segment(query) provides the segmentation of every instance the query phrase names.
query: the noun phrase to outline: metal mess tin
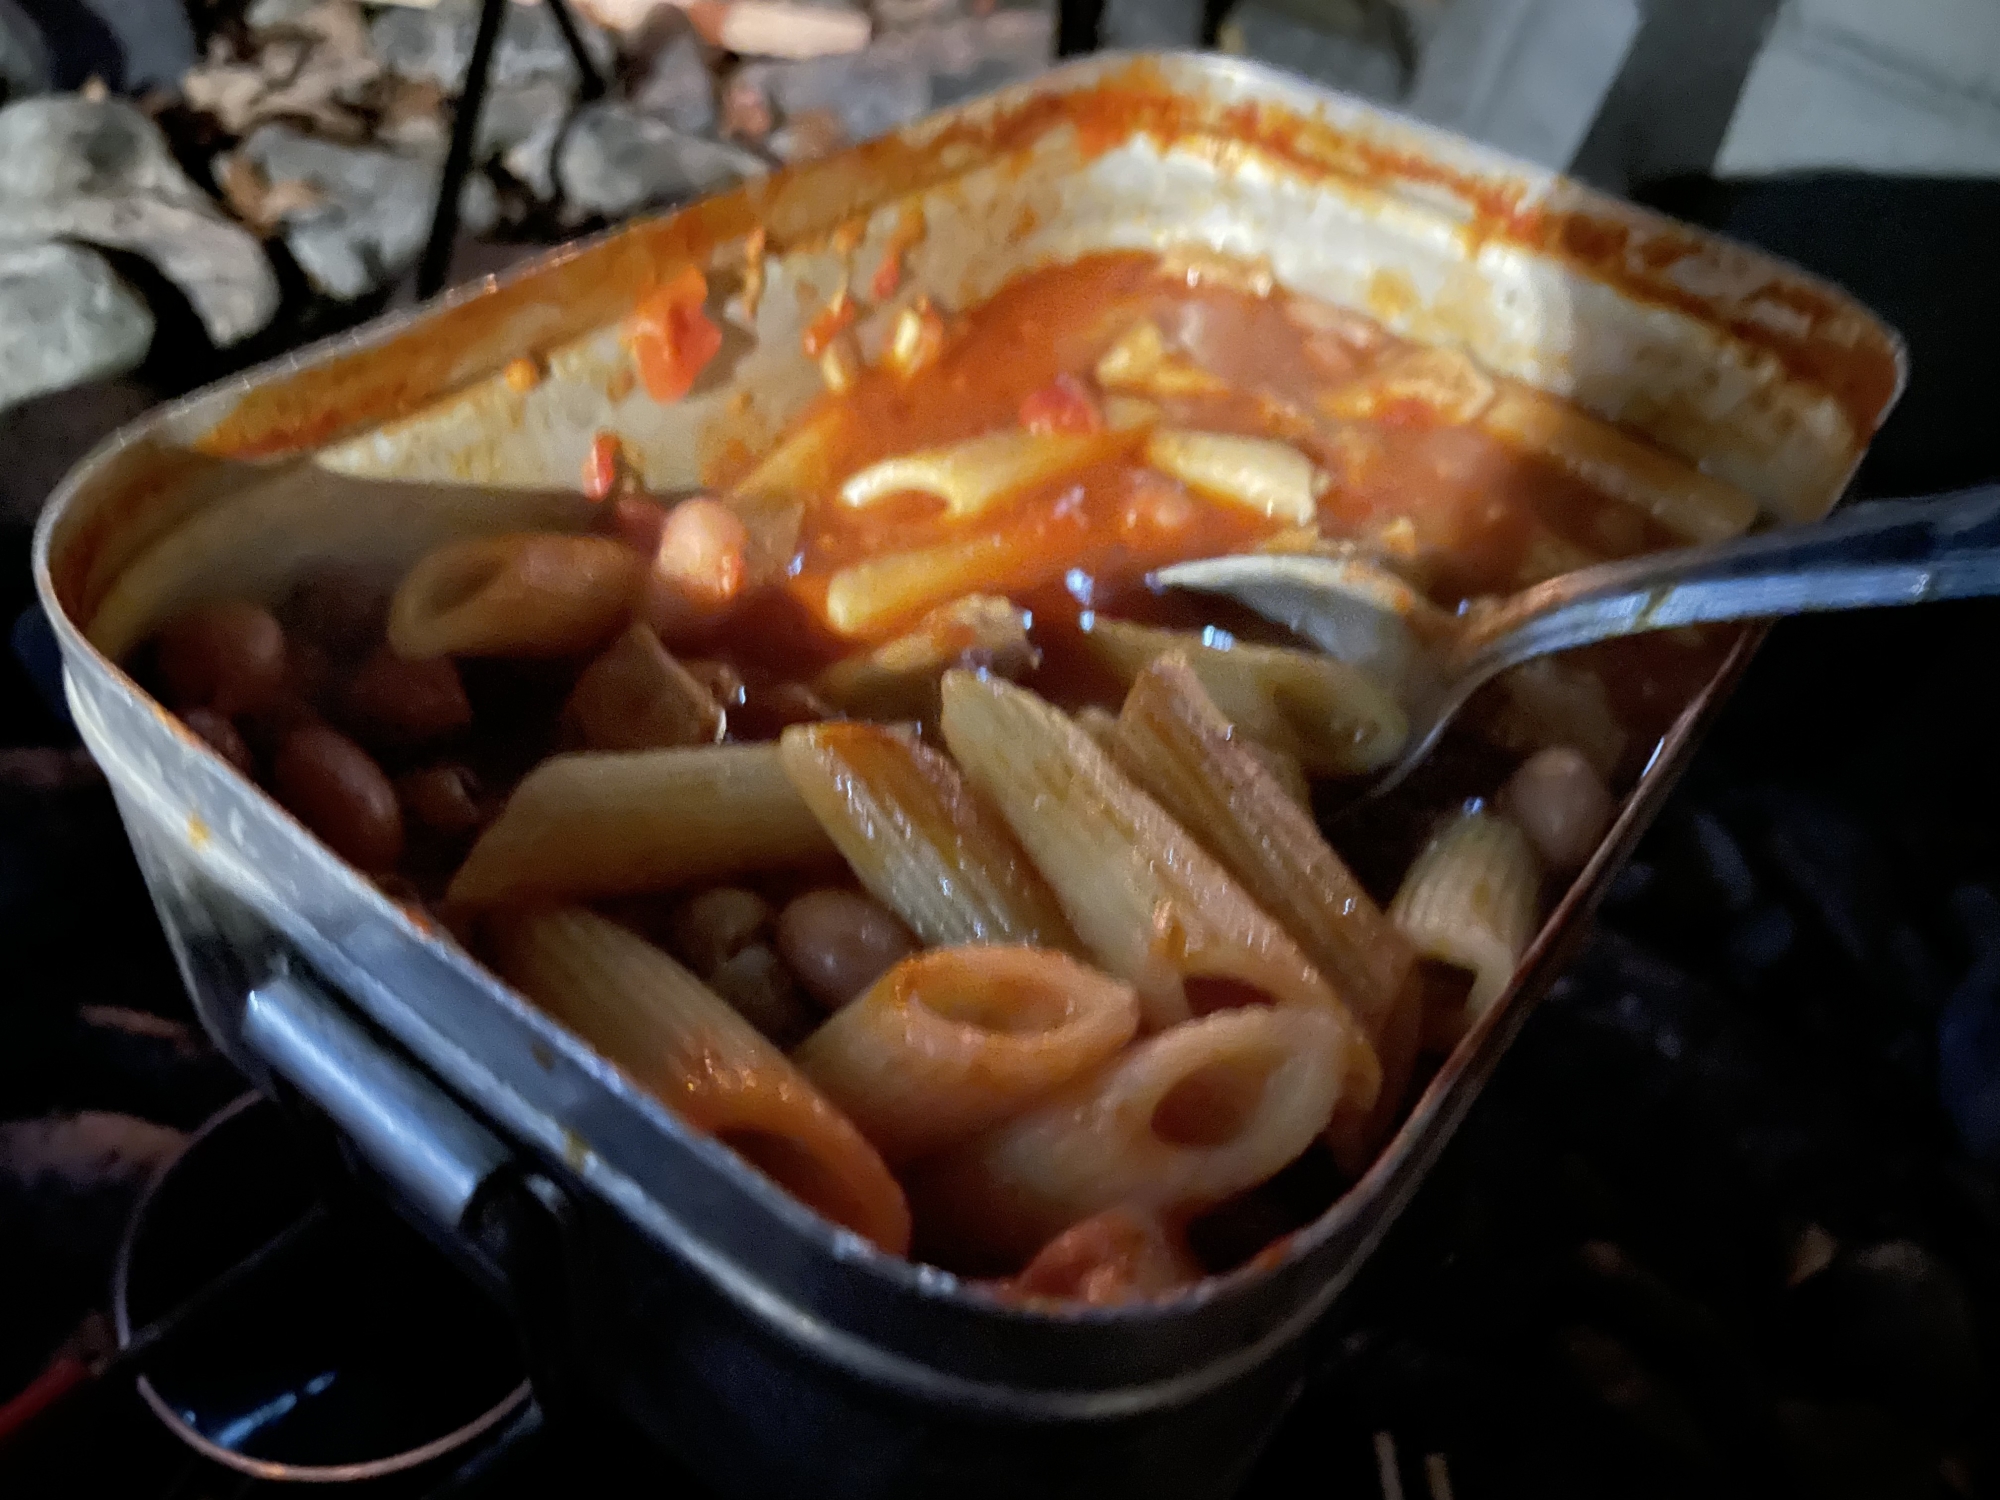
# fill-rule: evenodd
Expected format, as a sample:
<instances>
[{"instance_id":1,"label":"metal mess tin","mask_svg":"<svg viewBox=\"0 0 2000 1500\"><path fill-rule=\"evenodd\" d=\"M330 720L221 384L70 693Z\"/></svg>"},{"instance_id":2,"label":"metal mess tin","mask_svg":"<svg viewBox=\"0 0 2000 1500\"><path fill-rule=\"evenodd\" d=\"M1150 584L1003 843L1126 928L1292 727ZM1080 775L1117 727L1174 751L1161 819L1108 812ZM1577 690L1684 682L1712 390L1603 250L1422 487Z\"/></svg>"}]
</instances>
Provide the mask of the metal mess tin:
<instances>
[{"instance_id":1,"label":"metal mess tin","mask_svg":"<svg viewBox=\"0 0 2000 1500\"><path fill-rule=\"evenodd\" d=\"M841 283L835 230L865 225L852 265L871 268L920 207L924 234L906 253L906 283L963 307L1027 266L1101 249L1189 243L1268 260L1280 283L1367 311L1401 335L1463 347L1487 367L1574 398L1744 488L1779 522L1816 518L1834 505L1903 381L1899 341L1846 296L1786 266L1370 107L1234 59L1095 57L837 156L575 247L203 392L124 429L71 474L49 506L36 539L36 581L61 643L76 723L106 772L205 1026L244 1067L306 1095L339 1125L363 1167L535 1312L545 1401L564 1385L617 1405L719 1490L734 1495L1203 1497L1229 1494L1297 1390L1310 1329L1325 1315L1413 1192L1584 927L1596 896L1651 817L1755 643L1748 632L1669 734L1602 846L1547 923L1509 993L1457 1047L1368 1175L1317 1221L1232 1274L1163 1304L1059 1312L1016 1306L836 1231L640 1092L438 933L388 900L136 688L113 660L176 606L219 591L274 594L303 561L358 550L383 568L407 565L430 538L378 519L467 483L518 489L524 506L568 507L592 435L613 431L656 491L698 484L712 466L762 449L819 387L800 329ZM724 350L690 398L662 406L635 389L619 326L637 298L692 260L726 293L757 226L769 235L769 278L753 326L727 321ZM172 585L137 600L118 587L133 560L175 528L258 485L272 496L266 528L214 551L190 543ZM546 1210L551 1254L494 1254L493 1206L508 1194Z\"/></svg>"}]
</instances>

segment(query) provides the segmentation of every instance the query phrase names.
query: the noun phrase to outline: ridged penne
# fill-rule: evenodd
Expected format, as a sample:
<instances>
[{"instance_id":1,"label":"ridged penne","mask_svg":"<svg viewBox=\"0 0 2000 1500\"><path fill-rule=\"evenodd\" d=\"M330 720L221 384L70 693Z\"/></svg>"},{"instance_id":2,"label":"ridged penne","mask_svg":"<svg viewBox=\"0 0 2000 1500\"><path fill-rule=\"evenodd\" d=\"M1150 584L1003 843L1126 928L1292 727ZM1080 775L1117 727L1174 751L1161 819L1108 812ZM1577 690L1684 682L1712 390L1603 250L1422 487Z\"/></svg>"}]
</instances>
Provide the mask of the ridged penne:
<instances>
[{"instance_id":1,"label":"ridged penne","mask_svg":"<svg viewBox=\"0 0 2000 1500\"><path fill-rule=\"evenodd\" d=\"M902 492L928 494L944 501L946 516L961 520L981 515L1010 496L1051 481L1103 457L1118 446L1118 439L1095 434L1041 433L1012 429L975 437L948 446L895 456L876 462L843 482L838 493L843 504L860 509Z\"/></svg>"},{"instance_id":2,"label":"ridged penne","mask_svg":"<svg viewBox=\"0 0 2000 1500\"><path fill-rule=\"evenodd\" d=\"M1462 352L1441 348L1421 348L1391 356L1370 374L1328 391L1317 403L1326 414L1345 420L1380 420L1400 406L1419 406L1440 422L1461 425L1471 423L1487 410L1495 398L1495 383Z\"/></svg>"},{"instance_id":3,"label":"ridged penne","mask_svg":"<svg viewBox=\"0 0 2000 1500\"><path fill-rule=\"evenodd\" d=\"M396 654L412 661L448 655L549 657L572 655L601 645L629 621L644 571L643 559L632 549L611 538L550 533L513 533L449 543L424 556L403 578L391 599L386 638Z\"/></svg>"},{"instance_id":4,"label":"ridged penne","mask_svg":"<svg viewBox=\"0 0 2000 1500\"><path fill-rule=\"evenodd\" d=\"M542 909L491 921L488 945L501 975L696 1130L717 1139L812 1209L895 1255L907 1252L911 1222L902 1190L869 1142L771 1043L674 960L626 929L581 909Z\"/></svg>"},{"instance_id":5,"label":"ridged penne","mask_svg":"<svg viewBox=\"0 0 2000 1500\"><path fill-rule=\"evenodd\" d=\"M1212 853L1260 906L1280 923L1368 1032L1382 1066L1384 1111L1397 1108L1414 1061L1421 1013L1409 981L1416 955L1409 942L1384 915L1322 836L1310 814L1267 772L1206 695L1184 659L1169 657L1152 664L1134 684L1119 718L1112 752L1115 763ZM1360 1134L1370 1140L1387 1121L1379 1119Z\"/></svg>"},{"instance_id":6,"label":"ridged penne","mask_svg":"<svg viewBox=\"0 0 2000 1500\"><path fill-rule=\"evenodd\" d=\"M934 949L906 959L825 1022L792 1055L796 1064L892 1163L908 1161L950 1146L1019 1113L1109 1058L1134 1037L1139 1024L1134 990L1055 951L1025 947L980 945Z\"/></svg>"},{"instance_id":7,"label":"ridged penne","mask_svg":"<svg viewBox=\"0 0 2000 1500\"><path fill-rule=\"evenodd\" d=\"M1389 909L1389 915L1422 957L1470 972L1473 978L1461 1015L1450 1028L1455 1034L1473 1024L1503 995L1536 929L1541 872L1527 837L1508 819L1474 809L1457 815L1433 838L1407 872Z\"/></svg>"},{"instance_id":8,"label":"ridged penne","mask_svg":"<svg viewBox=\"0 0 2000 1500\"><path fill-rule=\"evenodd\" d=\"M956 1264L1018 1266L1059 1233L1082 1220L1121 1204L1177 1216L1195 1213L1264 1182L1311 1146L1344 1094L1346 1044L1339 1023L1326 1012L1309 1008L1248 1006L1177 1025L1128 1050L1099 1072L1074 1083L1026 1113L913 1169L908 1180L920 1244Z\"/></svg>"},{"instance_id":9,"label":"ridged penne","mask_svg":"<svg viewBox=\"0 0 2000 1500\"><path fill-rule=\"evenodd\" d=\"M562 714L589 750L628 751L674 748L718 742L726 730L726 713L703 684L693 677L664 647L650 626L635 623L580 676Z\"/></svg>"},{"instance_id":10,"label":"ridged penne","mask_svg":"<svg viewBox=\"0 0 2000 1500\"><path fill-rule=\"evenodd\" d=\"M1129 392L1162 397L1217 395L1228 392L1228 383L1184 354L1170 351L1159 327L1151 321L1142 321L1123 334L1097 362L1093 373L1097 384L1107 391Z\"/></svg>"},{"instance_id":11,"label":"ridged penne","mask_svg":"<svg viewBox=\"0 0 2000 1500\"><path fill-rule=\"evenodd\" d=\"M1031 573L1047 567L1047 558L1032 531L990 534L909 551L881 555L836 571L829 580L824 607L826 622L836 633L853 638L878 638L902 622L920 617L924 612L970 593L1006 591L1024 571Z\"/></svg>"},{"instance_id":12,"label":"ridged penne","mask_svg":"<svg viewBox=\"0 0 2000 1500\"><path fill-rule=\"evenodd\" d=\"M522 780L499 815L476 842L446 892L451 904L474 906L529 900L581 899L667 890L762 869L811 867L833 861L837 852L786 776L775 744L763 743L643 752L563 754L542 762Z\"/></svg>"},{"instance_id":13,"label":"ridged penne","mask_svg":"<svg viewBox=\"0 0 2000 1500\"><path fill-rule=\"evenodd\" d=\"M975 594L954 601L926 615L910 633L832 664L812 683L813 689L823 700L849 713L882 721L935 719L937 708L938 680L952 666L976 668L1012 677L1032 669L1040 658L1028 635L1030 614L1001 596Z\"/></svg>"},{"instance_id":14,"label":"ridged penne","mask_svg":"<svg viewBox=\"0 0 2000 1500\"><path fill-rule=\"evenodd\" d=\"M779 752L794 787L871 894L888 906L927 944L935 946L982 942L1076 949L1077 942L1059 904L1000 815L980 800L949 759L903 730L873 724L831 722L787 728Z\"/></svg>"},{"instance_id":15,"label":"ridged penne","mask_svg":"<svg viewBox=\"0 0 2000 1500\"><path fill-rule=\"evenodd\" d=\"M1147 464L1205 496L1264 516L1301 526L1316 519L1318 498L1327 490L1329 479L1295 448L1274 440L1220 433L1156 428L1146 435L1143 452Z\"/></svg>"},{"instance_id":16,"label":"ridged penne","mask_svg":"<svg viewBox=\"0 0 2000 1500\"><path fill-rule=\"evenodd\" d=\"M1024 1269L1000 1285L1005 1294L1033 1303L1045 1300L1103 1306L1162 1298L1203 1279L1204 1270L1181 1236L1156 1213L1121 1204L1071 1226L1039 1250Z\"/></svg>"},{"instance_id":17,"label":"ridged penne","mask_svg":"<svg viewBox=\"0 0 2000 1500\"><path fill-rule=\"evenodd\" d=\"M1676 535L1695 543L1722 541L1743 533L1757 520L1757 504L1746 493L1632 437L1563 400L1517 382L1505 382L1480 418L1481 428L1511 446L1534 455L1611 498L1639 508Z\"/></svg>"},{"instance_id":18,"label":"ridged penne","mask_svg":"<svg viewBox=\"0 0 2000 1500\"><path fill-rule=\"evenodd\" d=\"M1310 775L1356 775L1388 765L1408 736L1408 718L1389 691L1361 670L1323 653L1234 642L1216 633L1181 633L1096 617L1083 638L1098 660L1128 686L1156 659L1170 653L1182 655L1224 716L1250 738L1295 758Z\"/></svg>"},{"instance_id":19,"label":"ridged penne","mask_svg":"<svg viewBox=\"0 0 2000 1500\"><path fill-rule=\"evenodd\" d=\"M1086 733L1034 694L1002 682L954 671L945 678L942 732L969 780L1000 809L1056 894L1078 937L1105 968L1138 988L1148 1029L1159 1030L1216 1008L1262 1001L1324 1010L1338 1021L1345 1039L1344 1096L1359 1111L1373 1107L1381 1075L1372 1047L1349 1011L1292 940L1170 816L1125 777Z\"/></svg>"}]
</instances>

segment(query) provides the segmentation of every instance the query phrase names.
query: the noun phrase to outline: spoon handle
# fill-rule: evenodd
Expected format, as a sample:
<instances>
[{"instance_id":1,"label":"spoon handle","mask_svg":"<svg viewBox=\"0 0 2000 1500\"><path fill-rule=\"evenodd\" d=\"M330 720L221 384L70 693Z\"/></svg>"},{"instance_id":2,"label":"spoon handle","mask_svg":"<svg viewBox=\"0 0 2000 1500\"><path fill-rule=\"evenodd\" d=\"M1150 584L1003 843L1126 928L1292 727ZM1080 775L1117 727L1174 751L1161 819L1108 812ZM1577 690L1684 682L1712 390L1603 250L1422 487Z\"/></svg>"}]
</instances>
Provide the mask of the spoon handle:
<instances>
[{"instance_id":1,"label":"spoon handle","mask_svg":"<svg viewBox=\"0 0 2000 1500\"><path fill-rule=\"evenodd\" d=\"M1454 652L1458 672L1478 679L1541 655L1611 638L1696 624L1919 603L2000 593L2000 486L1986 486L1934 498L1873 502L1852 506L1821 522L1767 532L1716 545L1677 550L1579 570L1522 592L1470 623Z\"/></svg>"}]
</instances>

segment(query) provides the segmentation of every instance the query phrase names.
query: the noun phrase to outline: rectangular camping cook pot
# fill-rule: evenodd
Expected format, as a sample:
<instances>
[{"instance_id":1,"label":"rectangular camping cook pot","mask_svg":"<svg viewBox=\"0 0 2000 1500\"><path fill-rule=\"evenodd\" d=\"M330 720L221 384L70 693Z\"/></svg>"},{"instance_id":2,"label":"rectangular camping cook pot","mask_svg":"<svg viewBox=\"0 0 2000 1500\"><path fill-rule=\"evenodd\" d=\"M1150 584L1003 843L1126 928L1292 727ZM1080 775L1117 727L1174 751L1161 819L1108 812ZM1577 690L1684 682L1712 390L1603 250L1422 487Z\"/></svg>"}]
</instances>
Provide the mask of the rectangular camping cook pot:
<instances>
[{"instance_id":1,"label":"rectangular camping cook pot","mask_svg":"<svg viewBox=\"0 0 2000 1500\"><path fill-rule=\"evenodd\" d=\"M1400 334L1462 346L1491 368L1568 395L1737 483L1779 523L1821 516L1837 499L1903 380L1897 339L1848 298L1788 267L1277 72L1213 56L1090 59L845 153L573 248L200 393L124 429L68 478L44 515L35 558L38 585L59 636L76 723L107 774L205 1026L253 1074L280 1073L320 1104L401 1198L465 1241L474 1199L497 1171L538 1172L569 1202L554 1316L583 1378L724 1492L743 1495L1196 1497L1229 1493L1297 1388L1306 1339L1411 1194L1515 1033L1752 647L1749 634L1674 727L1599 852L1542 932L1512 992L1455 1051L1369 1175L1318 1221L1241 1270L1171 1303L1054 1315L1011 1307L831 1229L674 1117L331 854L137 689L112 660L175 606L214 591L273 595L303 561L331 552L402 566L425 527L375 525L386 505L423 513L456 483L542 492L536 505L569 506L593 434L614 431L656 491L696 485L711 466L759 449L818 388L800 327L837 288L850 235L857 285L922 215L905 282L962 307L1028 265L1099 249L1190 242L1268 260L1283 284L1368 311ZM708 270L718 317L757 226L769 234L770 273L752 328L732 313L722 357L690 398L662 406L635 387L619 327L637 299L691 261ZM179 526L184 556L174 586L137 601L117 588L131 561ZM257 486L265 520L205 551L199 519Z\"/></svg>"}]
</instances>

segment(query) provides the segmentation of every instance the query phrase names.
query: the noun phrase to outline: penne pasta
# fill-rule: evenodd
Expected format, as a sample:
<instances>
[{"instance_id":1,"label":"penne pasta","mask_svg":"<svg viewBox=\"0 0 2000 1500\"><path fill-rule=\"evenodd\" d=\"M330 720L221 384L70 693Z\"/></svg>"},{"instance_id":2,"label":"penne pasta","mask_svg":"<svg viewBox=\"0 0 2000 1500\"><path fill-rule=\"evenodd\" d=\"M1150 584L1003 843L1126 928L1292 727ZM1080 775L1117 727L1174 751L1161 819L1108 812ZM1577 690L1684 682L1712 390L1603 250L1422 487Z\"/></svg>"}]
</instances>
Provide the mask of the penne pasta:
<instances>
[{"instance_id":1,"label":"penne pasta","mask_svg":"<svg viewBox=\"0 0 2000 1500\"><path fill-rule=\"evenodd\" d=\"M350 478L308 462L286 462L269 466L205 465L191 471L187 496L163 495L163 529L128 558L110 546L92 563L84 598L101 600L91 612L88 633L91 643L111 657L121 657L149 631L187 606L222 596L273 602L303 573L332 559L370 577L395 578L430 550L471 537L509 531L584 529L591 506L576 494ZM246 488L216 497L228 475L255 476Z\"/></svg>"},{"instance_id":2,"label":"penne pasta","mask_svg":"<svg viewBox=\"0 0 2000 1500\"><path fill-rule=\"evenodd\" d=\"M1097 1073L1073 1083L1030 1111L915 1168L907 1178L922 1248L959 1263L1016 1266L1077 1222L1121 1205L1181 1218L1263 1183L1310 1147L1345 1094L1346 1044L1339 1022L1321 1009L1248 1006L1177 1025L1129 1049Z\"/></svg>"},{"instance_id":3,"label":"penne pasta","mask_svg":"<svg viewBox=\"0 0 2000 1500\"><path fill-rule=\"evenodd\" d=\"M1744 492L1636 439L1567 402L1518 382L1506 382L1479 420L1483 430L1511 446L1534 455L1615 500L1635 506L1681 538L1696 543L1721 541L1741 534L1757 520L1757 503Z\"/></svg>"},{"instance_id":4,"label":"penne pasta","mask_svg":"<svg viewBox=\"0 0 2000 1500\"><path fill-rule=\"evenodd\" d=\"M968 594L999 591L1024 572L1033 573L1048 566L1044 550L1033 532L1002 532L905 552L885 554L839 570L829 580L824 607L827 624L841 636L871 638L932 608Z\"/></svg>"},{"instance_id":5,"label":"penne pasta","mask_svg":"<svg viewBox=\"0 0 2000 1500\"><path fill-rule=\"evenodd\" d=\"M1223 715L1251 739L1294 758L1309 775L1356 775L1387 765L1400 750L1408 732L1407 716L1391 694L1363 670L1318 652L1237 643L1221 632L1181 633L1095 617L1083 638L1099 662L1129 687L1150 664L1165 654L1181 654Z\"/></svg>"},{"instance_id":6,"label":"penne pasta","mask_svg":"<svg viewBox=\"0 0 2000 1500\"><path fill-rule=\"evenodd\" d=\"M1505 992L1536 929L1541 871L1526 837L1510 820L1472 809L1458 815L1435 836L1407 871L1388 913L1422 957L1472 974L1472 983L1459 1014L1446 1020L1449 1034L1456 1036L1475 1023Z\"/></svg>"},{"instance_id":7,"label":"penne pasta","mask_svg":"<svg viewBox=\"0 0 2000 1500\"><path fill-rule=\"evenodd\" d=\"M695 678L666 650L651 627L635 623L580 676L562 714L587 748L602 751L630 751L673 748L719 742L727 729L725 712L705 686Z\"/></svg>"},{"instance_id":8,"label":"penne pasta","mask_svg":"<svg viewBox=\"0 0 2000 1500\"><path fill-rule=\"evenodd\" d=\"M979 799L949 759L900 729L857 723L823 723L786 729L779 751L793 785L869 892L891 909L927 944L935 946L985 942L1076 950L1078 944L1058 903L1000 815Z\"/></svg>"},{"instance_id":9,"label":"penne pasta","mask_svg":"<svg viewBox=\"0 0 2000 1500\"><path fill-rule=\"evenodd\" d=\"M490 924L489 943L500 974L697 1131L717 1139L812 1210L896 1255L907 1251L911 1224L903 1192L867 1139L772 1044L675 961L626 929L580 908L522 912Z\"/></svg>"},{"instance_id":10,"label":"penne pasta","mask_svg":"<svg viewBox=\"0 0 2000 1500\"><path fill-rule=\"evenodd\" d=\"M446 891L449 903L472 906L529 900L581 899L661 891L765 869L808 868L829 862L836 851L785 775L776 744L762 743L629 753L586 753L553 756L530 772L471 850Z\"/></svg>"},{"instance_id":11,"label":"penne pasta","mask_svg":"<svg viewBox=\"0 0 2000 1500\"><path fill-rule=\"evenodd\" d=\"M1097 1307L1162 1298L1202 1280L1205 1272L1181 1237L1155 1213L1122 1204L1069 1227L1043 1247L1021 1272L1000 1285L1005 1293L1030 1301L1069 1301Z\"/></svg>"},{"instance_id":12,"label":"penne pasta","mask_svg":"<svg viewBox=\"0 0 2000 1500\"><path fill-rule=\"evenodd\" d=\"M1372 373L1330 390L1317 403L1326 414L1344 420L1380 420L1395 416L1398 408L1419 407L1437 421L1462 426L1477 420L1495 400L1495 384L1461 351L1442 348L1421 348L1388 359Z\"/></svg>"},{"instance_id":13,"label":"penne pasta","mask_svg":"<svg viewBox=\"0 0 2000 1500\"><path fill-rule=\"evenodd\" d=\"M1064 1084L1105 1062L1136 1034L1138 1002L1132 989L1056 952L1034 948L980 945L933 949L906 959L822 1025L793 1053L795 1063L892 1163L909 1161L956 1143L1019 1113Z\"/></svg>"},{"instance_id":14,"label":"penne pasta","mask_svg":"<svg viewBox=\"0 0 2000 1500\"><path fill-rule=\"evenodd\" d=\"M845 480L838 492L843 505L863 508L898 494L915 493L930 495L944 501L947 517L960 520L980 516L1011 496L1062 477L1113 452L1120 441L1100 434L1037 432L1015 429L986 434L944 447L894 456L871 465Z\"/></svg>"},{"instance_id":15,"label":"penne pasta","mask_svg":"<svg viewBox=\"0 0 2000 1500\"><path fill-rule=\"evenodd\" d=\"M553 657L573 655L601 645L630 619L644 570L643 559L629 547L610 538L547 533L512 533L446 544L423 557L403 578L391 600L386 637L395 654L414 661L448 655Z\"/></svg>"},{"instance_id":16,"label":"penne pasta","mask_svg":"<svg viewBox=\"0 0 2000 1500\"><path fill-rule=\"evenodd\" d=\"M1028 636L1031 615L1002 597L974 593L928 613L910 633L831 665L812 683L813 689L822 699L848 713L883 721L934 721L938 703L938 682L944 670L954 666L982 669L1013 678L1033 669L1040 657Z\"/></svg>"},{"instance_id":17,"label":"penne pasta","mask_svg":"<svg viewBox=\"0 0 2000 1500\"><path fill-rule=\"evenodd\" d=\"M1157 1031L1213 1009L1261 1001L1324 1010L1339 1022L1344 1036L1343 1098L1362 1112L1372 1107L1381 1079L1374 1051L1348 1009L1283 931L1178 824L1122 774L1086 733L1034 694L1008 684L955 671L945 678L943 734L970 781L999 808L1051 886L1083 944L1107 970L1137 987L1147 1028Z\"/></svg>"},{"instance_id":18,"label":"penne pasta","mask_svg":"<svg viewBox=\"0 0 2000 1500\"><path fill-rule=\"evenodd\" d=\"M1228 393L1228 384L1184 354L1170 351L1159 327L1151 321L1141 321L1121 336L1096 364L1093 377L1104 390L1162 397L1216 395Z\"/></svg>"},{"instance_id":19,"label":"penne pasta","mask_svg":"<svg viewBox=\"0 0 2000 1500\"><path fill-rule=\"evenodd\" d=\"M1209 498L1295 525L1305 525L1317 519L1318 499L1328 488L1329 478L1296 449L1275 440L1209 432L1155 429L1146 435L1143 451L1146 464Z\"/></svg>"},{"instance_id":20,"label":"penne pasta","mask_svg":"<svg viewBox=\"0 0 2000 1500\"><path fill-rule=\"evenodd\" d=\"M1508 670L1497 679L1498 702L1471 722L1487 740L1502 749L1524 756L1558 745L1568 745L1584 755L1600 775L1610 780L1623 757L1629 736L1616 718L1605 683L1592 669L1553 657L1542 657Z\"/></svg>"},{"instance_id":21,"label":"penne pasta","mask_svg":"<svg viewBox=\"0 0 2000 1500\"><path fill-rule=\"evenodd\" d=\"M1115 762L1220 861L1253 900L1279 922L1367 1031L1383 1068L1382 1106L1373 1122L1357 1122L1358 1139L1340 1144L1351 1160L1392 1122L1415 1058L1422 1009L1409 982L1416 955L1410 943L1377 906L1320 833L1310 814L1268 773L1215 707L1183 658L1166 657L1150 666L1133 685L1118 721L1112 752Z\"/></svg>"}]
</instances>

